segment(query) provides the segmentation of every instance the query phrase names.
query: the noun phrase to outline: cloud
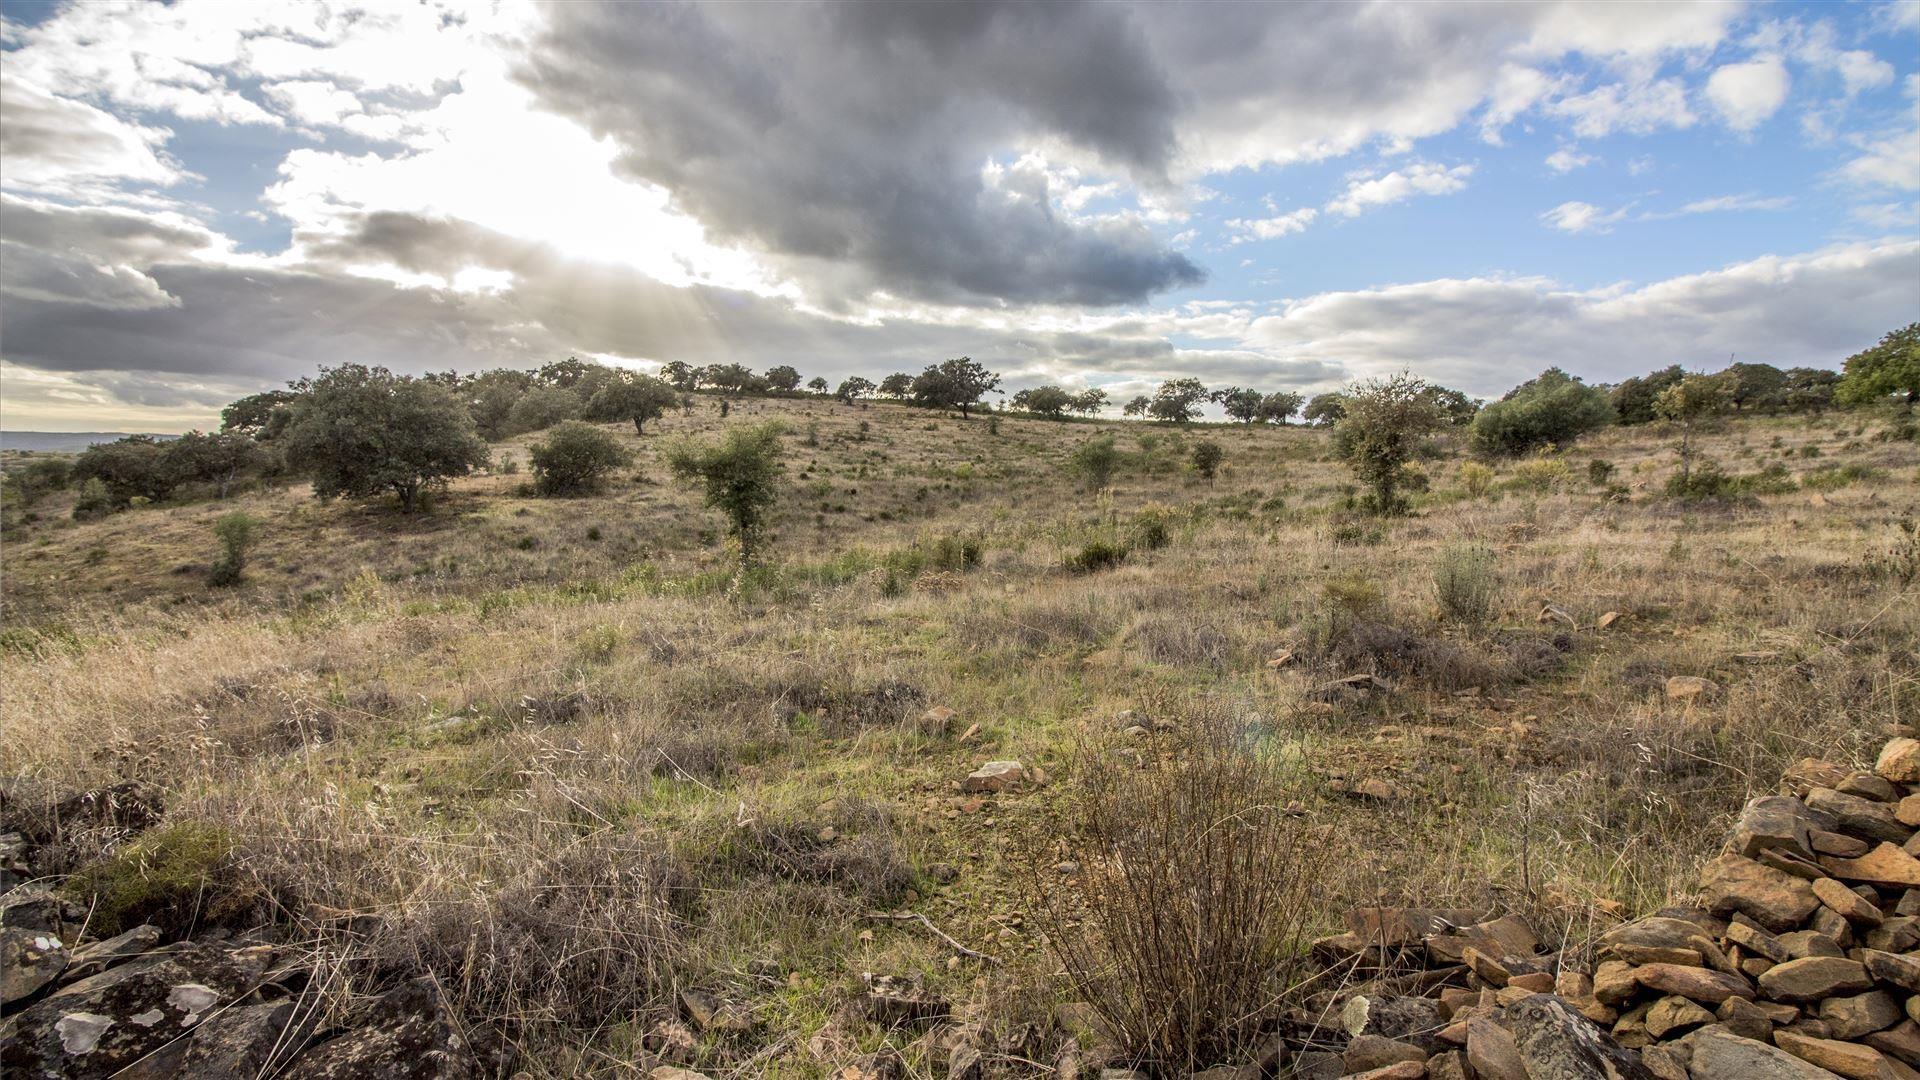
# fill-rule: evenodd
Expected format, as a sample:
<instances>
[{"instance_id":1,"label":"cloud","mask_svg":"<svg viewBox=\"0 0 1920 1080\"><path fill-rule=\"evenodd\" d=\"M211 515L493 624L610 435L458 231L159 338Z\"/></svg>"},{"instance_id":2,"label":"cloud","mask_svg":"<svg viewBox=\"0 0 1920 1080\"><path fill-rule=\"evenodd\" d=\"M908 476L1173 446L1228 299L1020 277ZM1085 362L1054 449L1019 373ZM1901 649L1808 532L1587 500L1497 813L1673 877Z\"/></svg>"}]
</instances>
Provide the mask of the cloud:
<instances>
[{"instance_id":1,"label":"cloud","mask_svg":"<svg viewBox=\"0 0 1920 1080\"><path fill-rule=\"evenodd\" d=\"M1594 156L1578 152L1576 148L1563 146L1544 159L1545 164L1556 172L1564 174L1579 169L1597 160Z\"/></svg>"},{"instance_id":2,"label":"cloud","mask_svg":"<svg viewBox=\"0 0 1920 1080\"><path fill-rule=\"evenodd\" d=\"M1593 232L1610 232L1612 225L1625 218L1627 207L1605 212L1599 207L1583 201L1567 201L1541 214L1540 219L1551 227L1570 233Z\"/></svg>"},{"instance_id":3,"label":"cloud","mask_svg":"<svg viewBox=\"0 0 1920 1080\"><path fill-rule=\"evenodd\" d=\"M1790 196L1763 197L1753 193L1718 196L1685 203L1674 215L1681 215L1733 211L1767 211L1783 209L1793 204L1795 200ZM1649 220L1656 215L1645 215Z\"/></svg>"},{"instance_id":4,"label":"cloud","mask_svg":"<svg viewBox=\"0 0 1920 1080\"><path fill-rule=\"evenodd\" d=\"M1344 192L1326 205L1326 211L1348 217L1355 217L1374 207L1401 202L1417 194L1438 195L1450 194L1463 190L1474 169L1472 165L1445 166L1422 162L1377 176L1362 176L1351 180Z\"/></svg>"},{"instance_id":5,"label":"cloud","mask_svg":"<svg viewBox=\"0 0 1920 1080\"><path fill-rule=\"evenodd\" d=\"M1363 376L1407 368L1475 394L1496 394L1552 364L1596 381L1613 381L1670 363L1708 366L1730 352L1782 366L1807 365L1831 368L1889 328L1911 319L1920 272L1920 240L1848 245L1790 257L1770 256L1638 287L1573 292L1543 278L1450 279L1315 296L1289 304L1283 313L1254 320L1246 340L1279 354L1333 358Z\"/></svg>"},{"instance_id":6,"label":"cloud","mask_svg":"<svg viewBox=\"0 0 1920 1080\"><path fill-rule=\"evenodd\" d=\"M160 150L169 134L166 130L131 123L86 103L59 97L8 70L0 70L0 182L9 188L76 196L117 184L171 185L185 178L185 172Z\"/></svg>"},{"instance_id":7,"label":"cloud","mask_svg":"<svg viewBox=\"0 0 1920 1080\"><path fill-rule=\"evenodd\" d=\"M1319 211L1311 207L1303 207L1290 212L1259 219L1231 219L1226 222L1227 227L1236 232L1231 243L1238 244L1256 240L1270 240L1303 231L1319 216Z\"/></svg>"},{"instance_id":8,"label":"cloud","mask_svg":"<svg viewBox=\"0 0 1920 1080\"><path fill-rule=\"evenodd\" d=\"M1785 65L1778 56L1763 56L1752 60L1718 67L1708 79L1705 88L1705 95L1726 124L1735 131L1750 132L1775 113L1786 100L1792 82Z\"/></svg>"},{"instance_id":9,"label":"cloud","mask_svg":"<svg viewBox=\"0 0 1920 1080\"><path fill-rule=\"evenodd\" d=\"M1585 93L1561 98L1549 104L1547 112L1570 120L1575 133L1584 138L1600 138L1618 132L1645 136L1665 128L1684 129L1692 126L1698 119L1688 106L1685 86L1678 78L1605 84Z\"/></svg>"}]
</instances>

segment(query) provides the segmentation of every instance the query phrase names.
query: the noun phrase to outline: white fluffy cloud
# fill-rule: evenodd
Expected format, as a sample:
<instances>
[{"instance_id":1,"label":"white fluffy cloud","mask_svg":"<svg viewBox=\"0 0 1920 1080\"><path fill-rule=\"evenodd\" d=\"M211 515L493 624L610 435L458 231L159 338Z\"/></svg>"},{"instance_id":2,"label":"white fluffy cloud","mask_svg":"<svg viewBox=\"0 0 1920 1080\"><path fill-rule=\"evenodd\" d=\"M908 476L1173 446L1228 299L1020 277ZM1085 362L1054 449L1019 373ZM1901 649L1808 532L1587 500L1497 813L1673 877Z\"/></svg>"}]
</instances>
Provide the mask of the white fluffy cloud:
<instances>
[{"instance_id":1,"label":"white fluffy cloud","mask_svg":"<svg viewBox=\"0 0 1920 1080\"><path fill-rule=\"evenodd\" d=\"M1618 132L1637 135L1646 135L1664 129L1686 129L1698 120L1689 106L1685 84L1678 77L1605 84L1587 92L1558 99L1547 108L1550 113L1568 120L1576 134L1583 138L1601 138Z\"/></svg>"},{"instance_id":2,"label":"white fluffy cloud","mask_svg":"<svg viewBox=\"0 0 1920 1080\"><path fill-rule=\"evenodd\" d=\"M1417 194L1434 195L1450 194L1463 190L1474 169L1472 165L1445 166L1433 163L1422 162L1376 176L1364 175L1351 180L1343 193L1325 205L1328 212L1348 217L1357 216L1372 208L1404 201Z\"/></svg>"},{"instance_id":3,"label":"white fluffy cloud","mask_svg":"<svg viewBox=\"0 0 1920 1080\"><path fill-rule=\"evenodd\" d=\"M1744 62L1724 65L1716 69L1706 82L1705 95L1726 124L1737 132L1750 132L1775 113L1786 102L1792 79L1779 56L1763 56Z\"/></svg>"},{"instance_id":4,"label":"white fluffy cloud","mask_svg":"<svg viewBox=\"0 0 1920 1080\"><path fill-rule=\"evenodd\" d=\"M1610 231L1611 226L1624 218L1627 212L1625 207L1608 212L1593 204L1582 201L1567 201L1543 213L1540 219L1553 228L1572 233Z\"/></svg>"},{"instance_id":5,"label":"white fluffy cloud","mask_svg":"<svg viewBox=\"0 0 1920 1080\"><path fill-rule=\"evenodd\" d=\"M1567 173L1586 166L1596 160L1593 156L1579 152L1576 148L1563 146L1544 159L1544 163L1557 173Z\"/></svg>"},{"instance_id":6,"label":"white fluffy cloud","mask_svg":"<svg viewBox=\"0 0 1920 1080\"><path fill-rule=\"evenodd\" d=\"M1320 214L1313 207L1304 207L1286 213L1258 219L1231 219L1225 223L1236 233L1231 243L1238 244L1254 240L1270 240L1305 230Z\"/></svg>"}]
</instances>

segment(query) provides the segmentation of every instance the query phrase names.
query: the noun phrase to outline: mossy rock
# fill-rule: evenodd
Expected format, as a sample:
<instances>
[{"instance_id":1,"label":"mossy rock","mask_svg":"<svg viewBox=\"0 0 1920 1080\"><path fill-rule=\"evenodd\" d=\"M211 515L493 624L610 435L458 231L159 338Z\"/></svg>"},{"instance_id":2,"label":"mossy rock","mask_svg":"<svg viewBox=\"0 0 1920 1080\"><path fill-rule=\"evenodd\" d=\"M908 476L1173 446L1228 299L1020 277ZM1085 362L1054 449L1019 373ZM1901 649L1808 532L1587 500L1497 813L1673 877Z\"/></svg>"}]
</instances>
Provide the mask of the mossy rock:
<instances>
[{"instance_id":1,"label":"mossy rock","mask_svg":"<svg viewBox=\"0 0 1920 1080\"><path fill-rule=\"evenodd\" d=\"M257 896L253 890L239 881L234 856L236 845L231 832L210 823L184 822L155 829L103 859L78 870L61 887L61 893L92 910L93 930L103 938L149 922L170 935L225 922L250 911Z\"/></svg>"}]
</instances>

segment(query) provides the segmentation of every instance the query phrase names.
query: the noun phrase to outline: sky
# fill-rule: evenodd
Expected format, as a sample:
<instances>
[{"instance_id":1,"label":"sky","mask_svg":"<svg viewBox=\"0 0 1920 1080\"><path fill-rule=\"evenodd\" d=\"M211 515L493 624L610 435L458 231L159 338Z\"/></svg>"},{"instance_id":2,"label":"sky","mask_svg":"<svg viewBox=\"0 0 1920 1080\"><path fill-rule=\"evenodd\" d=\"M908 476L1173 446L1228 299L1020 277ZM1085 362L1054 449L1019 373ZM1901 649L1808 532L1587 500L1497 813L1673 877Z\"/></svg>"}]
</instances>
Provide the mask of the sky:
<instances>
[{"instance_id":1,"label":"sky","mask_svg":"<svg viewBox=\"0 0 1920 1080\"><path fill-rule=\"evenodd\" d=\"M0 2L0 428L179 431L213 426L224 402L345 361L409 372L534 365L576 354L647 371L666 361L794 364L807 377L880 376L967 354L1002 373L1006 390L1052 382L1128 398L1172 377L1310 393L1401 370L1492 397L1552 365L1602 383L1672 364L1711 371L1733 360L1830 367L1920 314L1920 0L1881 3L779 4Z\"/></svg>"}]
</instances>

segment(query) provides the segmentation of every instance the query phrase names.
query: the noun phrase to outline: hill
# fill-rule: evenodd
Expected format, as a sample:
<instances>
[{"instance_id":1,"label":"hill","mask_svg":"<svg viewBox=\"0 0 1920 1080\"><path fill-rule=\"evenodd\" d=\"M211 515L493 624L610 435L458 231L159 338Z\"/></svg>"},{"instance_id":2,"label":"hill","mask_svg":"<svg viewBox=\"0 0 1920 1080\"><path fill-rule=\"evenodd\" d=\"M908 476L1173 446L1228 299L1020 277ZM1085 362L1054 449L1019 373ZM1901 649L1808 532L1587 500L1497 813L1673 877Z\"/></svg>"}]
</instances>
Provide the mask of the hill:
<instances>
[{"instance_id":1,"label":"hill","mask_svg":"<svg viewBox=\"0 0 1920 1080\"><path fill-rule=\"evenodd\" d=\"M116 441L132 434L124 432L52 432L0 430L0 450L47 452L79 452L92 445ZM150 437L162 440L174 438L170 435L156 434Z\"/></svg>"},{"instance_id":2,"label":"hill","mask_svg":"<svg viewBox=\"0 0 1920 1080\"><path fill-rule=\"evenodd\" d=\"M1920 708L1920 553L1899 525L1920 510L1920 448L1859 415L1730 421L1700 439L1703 455L1760 482L1725 502L1681 502L1662 495L1676 437L1655 426L1606 430L1560 454L1483 468L1445 438L1410 517L1381 520L1352 511L1352 479L1321 429L972 418L796 398L669 418L645 438L609 425L637 456L602 496L545 500L524 494L529 436L496 447L493 471L457 483L425 513L311 500L301 486L71 522L58 495L7 539L1 752L13 807L135 781L165 808L145 833L75 832L39 865L108 926L273 928L349 980L395 969L432 972L463 1025L531 1076L622 1075L661 1057L738 1075L819 1075L852 1058L926 1075L950 1065L950 1048L918 1032L913 1003L937 1003L960 1018L970 1048L1009 1070L1093 1047L1083 1003L1100 985L1063 979L1060 946L1087 924L1138 925L1166 903L1118 906L1113 821L1155 822L1183 807L1238 807L1281 828L1219 881L1264 880L1313 934L1332 933L1344 908L1374 900L1521 913L1575 950L1625 912L1649 912L1690 889L1732 814L1804 755L1861 765ZM667 441L770 418L787 423L785 473L770 562L742 573L719 550L720 521L661 464ZM260 541L244 584L209 590L213 519L237 506L260 519ZM1121 456L1109 490L1091 491L1063 463L1086 440L1112 434ZM1226 970L1215 956L1190 973L1149 949L1112 960L1150 984ZM1160 849L1177 878L1213 880L1215 849L1197 841ZM1201 438L1225 451L1213 481L1187 467ZM1232 768L1251 754L1272 769L1241 790Z\"/></svg>"}]
</instances>

